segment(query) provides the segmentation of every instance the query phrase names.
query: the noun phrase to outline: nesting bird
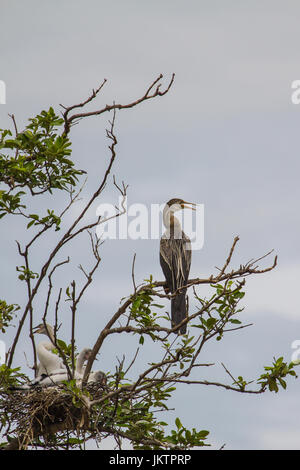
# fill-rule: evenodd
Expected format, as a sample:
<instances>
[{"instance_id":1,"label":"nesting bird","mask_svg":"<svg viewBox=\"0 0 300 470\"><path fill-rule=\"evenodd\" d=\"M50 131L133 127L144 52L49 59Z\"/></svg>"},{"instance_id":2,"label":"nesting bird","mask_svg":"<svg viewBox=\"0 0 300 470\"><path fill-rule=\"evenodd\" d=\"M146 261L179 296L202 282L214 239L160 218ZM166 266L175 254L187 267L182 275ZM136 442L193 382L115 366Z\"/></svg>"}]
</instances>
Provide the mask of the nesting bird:
<instances>
[{"instance_id":1,"label":"nesting bird","mask_svg":"<svg viewBox=\"0 0 300 470\"><path fill-rule=\"evenodd\" d=\"M37 378L44 374L45 375L49 375L53 374L62 369L62 370L67 371L60 357L52 352L55 347L54 329L50 324L46 324L42 323L35 327L33 332L36 334L43 334L47 336L50 340L46 341L42 341L38 344L36 349L38 358L40 362L37 368Z\"/></svg>"},{"instance_id":2,"label":"nesting bird","mask_svg":"<svg viewBox=\"0 0 300 470\"><path fill-rule=\"evenodd\" d=\"M34 328L34 333L44 334L48 336L49 341L43 341L38 344L36 350L40 362L37 369L37 377L32 381L30 383L15 387L11 387L11 390L31 390L37 387L44 387L55 386L69 380L69 376L67 370L60 357L53 352L55 345L54 331L52 326L46 323L47 324L41 324ZM90 357L92 350L88 348L84 348L79 354L76 361L76 366L74 376L75 381L81 381L83 378L85 370L84 364ZM95 371L90 374L88 381L88 383L92 382L102 383L100 384L106 383L106 375L101 371Z\"/></svg>"}]
</instances>

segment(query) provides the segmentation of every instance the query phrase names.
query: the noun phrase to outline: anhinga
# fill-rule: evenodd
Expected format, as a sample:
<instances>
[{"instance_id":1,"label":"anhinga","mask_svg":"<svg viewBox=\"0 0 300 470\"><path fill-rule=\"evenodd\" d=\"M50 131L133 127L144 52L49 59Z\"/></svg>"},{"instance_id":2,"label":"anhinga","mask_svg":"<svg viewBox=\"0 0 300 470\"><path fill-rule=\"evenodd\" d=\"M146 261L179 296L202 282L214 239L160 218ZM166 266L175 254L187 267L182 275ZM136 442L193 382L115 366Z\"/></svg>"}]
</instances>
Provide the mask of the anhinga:
<instances>
[{"instance_id":1,"label":"anhinga","mask_svg":"<svg viewBox=\"0 0 300 470\"><path fill-rule=\"evenodd\" d=\"M163 220L166 230L160 241L160 263L166 279L167 290L172 294L187 284L191 262L191 245L190 240L182 230L179 220L174 216L174 212L187 208L195 210L195 204L186 202L184 200L175 198L170 200L164 207L163 216ZM171 312L172 328L178 325L187 316L186 289L181 289L171 300ZM181 334L186 334L186 324L179 329Z\"/></svg>"},{"instance_id":2,"label":"anhinga","mask_svg":"<svg viewBox=\"0 0 300 470\"><path fill-rule=\"evenodd\" d=\"M40 387L46 387L58 385L65 381L69 381L69 376L65 366L59 356L52 352L55 347L54 329L51 325L43 323L34 328L34 333L44 334L50 337L51 341L42 341L37 346L37 354L40 361L38 368L37 377L29 383L18 386L9 387L10 390L31 390ZM92 350L88 348L84 348L79 354L76 361L76 366L73 378L79 383L82 381L85 370L84 364L90 357ZM105 385L107 380L105 373L101 371L90 372L88 383L96 383Z\"/></svg>"},{"instance_id":3,"label":"anhinga","mask_svg":"<svg viewBox=\"0 0 300 470\"><path fill-rule=\"evenodd\" d=\"M36 349L38 357L40 361L38 365L37 372L37 376L40 376L44 374L48 375L53 373L60 369L66 369L60 357L52 352L55 347L54 330L51 325L48 324L44 325L43 323L34 328L34 334L44 334L49 338L50 336L51 341L43 341L38 344Z\"/></svg>"}]
</instances>

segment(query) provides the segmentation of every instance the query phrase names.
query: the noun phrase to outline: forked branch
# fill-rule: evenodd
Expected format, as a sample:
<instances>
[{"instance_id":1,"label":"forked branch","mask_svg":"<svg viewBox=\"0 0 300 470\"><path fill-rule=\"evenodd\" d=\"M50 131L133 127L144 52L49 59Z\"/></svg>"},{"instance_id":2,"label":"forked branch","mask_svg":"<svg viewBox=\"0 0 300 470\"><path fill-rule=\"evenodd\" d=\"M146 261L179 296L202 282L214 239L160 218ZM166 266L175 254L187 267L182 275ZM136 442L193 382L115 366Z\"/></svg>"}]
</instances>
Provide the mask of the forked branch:
<instances>
[{"instance_id":1,"label":"forked branch","mask_svg":"<svg viewBox=\"0 0 300 470\"><path fill-rule=\"evenodd\" d=\"M76 113L69 116L69 113L74 109L83 107L94 99L95 99L99 92L101 91L107 80L105 79L97 89L92 91L92 94L84 101L78 104L68 107L61 105L64 109L63 117L65 122L64 131L65 135L69 133L71 126L78 122L81 119L87 117L100 115L106 112L118 109L118 110L131 108L136 106L144 101L160 96L160 97L166 94L170 89L174 81L175 75L173 73L170 82L165 89L161 92L161 81L164 75L160 74L151 84L143 95L139 98L129 103L125 104L118 104L114 103L93 111L87 112Z\"/></svg>"}]
</instances>

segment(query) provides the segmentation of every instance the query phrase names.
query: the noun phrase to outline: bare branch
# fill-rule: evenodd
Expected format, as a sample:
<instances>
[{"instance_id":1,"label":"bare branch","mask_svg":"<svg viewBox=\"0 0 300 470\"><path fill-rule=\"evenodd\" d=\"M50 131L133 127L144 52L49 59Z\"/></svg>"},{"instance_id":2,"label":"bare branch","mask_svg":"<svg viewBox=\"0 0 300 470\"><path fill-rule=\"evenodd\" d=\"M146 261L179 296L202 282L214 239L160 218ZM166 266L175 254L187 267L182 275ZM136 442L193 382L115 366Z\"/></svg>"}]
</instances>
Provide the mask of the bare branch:
<instances>
[{"instance_id":1,"label":"bare branch","mask_svg":"<svg viewBox=\"0 0 300 470\"><path fill-rule=\"evenodd\" d=\"M86 100L79 104L68 107L64 107L65 111L63 115L65 122L65 128L64 133L68 134L72 125L80 119L85 117L101 115L102 114L109 111L119 109L126 109L134 107L146 100L165 95L170 89L174 81L175 74L173 74L170 81L168 85L164 91L160 91L160 85L156 85L163 77L162 73L156 78L148 88L143 96L140 98L127 104L117 104L107 105L103 108L94 111L78 113L69 116L70 111L76 108L83 107L95 98L106 82L106 80L104 80L97 90L92 93Z\"/></svg>"}]
</instances>

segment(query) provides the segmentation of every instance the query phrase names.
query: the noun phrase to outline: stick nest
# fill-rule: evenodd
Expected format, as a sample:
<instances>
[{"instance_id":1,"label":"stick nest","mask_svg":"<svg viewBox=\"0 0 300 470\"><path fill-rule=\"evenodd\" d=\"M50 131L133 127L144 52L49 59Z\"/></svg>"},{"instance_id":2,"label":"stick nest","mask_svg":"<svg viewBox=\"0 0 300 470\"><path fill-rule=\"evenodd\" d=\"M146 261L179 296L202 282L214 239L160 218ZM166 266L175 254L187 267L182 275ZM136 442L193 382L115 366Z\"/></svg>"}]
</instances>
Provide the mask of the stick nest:
<instances>
[{"instance_id":1,"label":"stick nest","mask_svg":"<svg viewBox=\"0 0 300 470\"><path fill-rule=\"evenodd\" d=\"M5 434L18 440L18 448L25 448L29 445L33 445L37 440L41 444L41 437L47 447L47 442L52 441L58 432L68 433L83 430L88 427L89 421L89 411L85 404L86 395L79 397L75 396L72 392L61 386L57 387L40 388L32 391L16 391L12 392L0 391L0 414L3 424L6 417L7 427ZM93 383L86 386L86 391L89 392L89 398L93 400L102 396L107 386Z\"/></svg>"}]
</instances>

